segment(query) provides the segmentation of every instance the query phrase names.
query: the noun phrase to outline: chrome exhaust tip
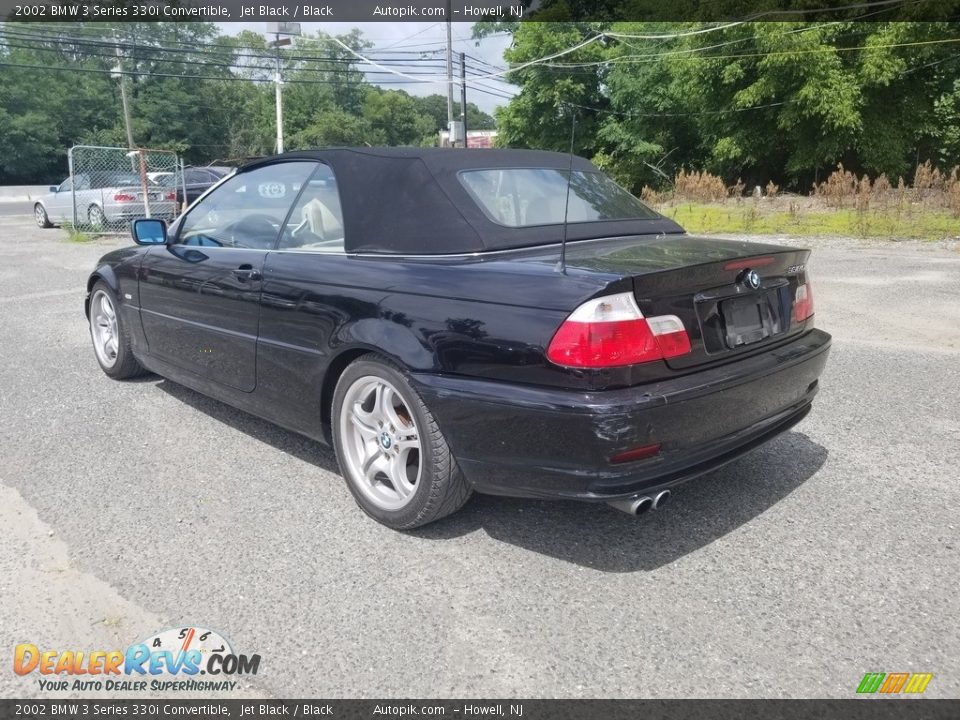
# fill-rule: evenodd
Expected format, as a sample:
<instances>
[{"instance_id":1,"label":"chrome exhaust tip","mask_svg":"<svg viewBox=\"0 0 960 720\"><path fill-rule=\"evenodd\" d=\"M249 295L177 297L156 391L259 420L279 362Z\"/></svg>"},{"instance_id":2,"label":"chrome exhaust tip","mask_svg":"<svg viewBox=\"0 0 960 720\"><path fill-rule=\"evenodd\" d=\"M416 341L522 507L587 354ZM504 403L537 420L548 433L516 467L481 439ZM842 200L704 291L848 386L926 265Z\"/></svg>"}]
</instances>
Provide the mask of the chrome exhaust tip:
<instances>
[{"instance_id":1,"label":"chrome exhaust tip","mask_svg":"<svg viewBox=\"0 0 960 720\"><path fill-rule=\"evenodd\" d=\"M670 502L672 495L670 490L663 490L654 497L652 504L653 509L660 509Z\"/></svg>"},{"instance_id":2,"label":"chrome exhaust tip","mask_svg":"<svg viewBox=\"0 0 960 720\"><path fill-rule=\"evenodd\" d=\"M638 516L648 511L654 507L654 500L647 496L642 496L621 500L609 501L607 504L621 511L634 516Z\"/></svg>"}]
</instances>

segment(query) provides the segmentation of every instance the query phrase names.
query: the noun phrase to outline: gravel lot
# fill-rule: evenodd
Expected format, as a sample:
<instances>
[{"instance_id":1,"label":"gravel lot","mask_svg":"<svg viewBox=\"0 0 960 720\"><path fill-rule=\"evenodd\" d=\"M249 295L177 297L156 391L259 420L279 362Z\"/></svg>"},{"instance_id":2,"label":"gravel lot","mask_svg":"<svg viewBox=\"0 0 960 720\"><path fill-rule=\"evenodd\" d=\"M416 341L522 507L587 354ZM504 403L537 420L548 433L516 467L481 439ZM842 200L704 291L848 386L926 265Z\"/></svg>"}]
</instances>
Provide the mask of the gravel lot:
<instances>
[{"instance_id":1,"label":"gravel lot","mask_svg":"<svg viewBox=\"0 0 960 720\"><path fill-rule=\"evenodd\" d=\"M813 413L794 430L745 458L677 491L670 507L635 520L608 507L475 497L460 515L413 533L399 534L373 523L356 508L325 448L157 377L123 384L107 379L96 365L82 314L83 283L97 258L126 239L72 245L61 230L38 231L26 215L0 219L0 301L4 330L0 354L0 565L4 602L0 603L0 697L39 696L37 683L8 671L14 644L26 641L61 650L123 647L161 628L192 623L221 630L241 652L262 654L261 673L237 693L282 696L851 697L864 672L933 672L927 696L960 697L960 537L960 252L952 246L817 240L812 264L818 324L834 334L834 347Z\"/></svg>"}]
</instances>

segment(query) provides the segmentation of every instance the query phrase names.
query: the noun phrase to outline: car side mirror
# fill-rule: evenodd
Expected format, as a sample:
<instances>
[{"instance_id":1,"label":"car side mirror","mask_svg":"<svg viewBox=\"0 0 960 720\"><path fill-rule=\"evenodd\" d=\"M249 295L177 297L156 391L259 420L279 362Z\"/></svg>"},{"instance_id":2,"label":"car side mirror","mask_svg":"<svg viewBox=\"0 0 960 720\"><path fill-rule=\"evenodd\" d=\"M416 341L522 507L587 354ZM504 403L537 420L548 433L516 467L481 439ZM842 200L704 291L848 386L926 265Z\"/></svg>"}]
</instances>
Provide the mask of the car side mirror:
<instances>
[{"instance_id":1,"label":"car side mirror","mask_svg":"<svg viewBox=\"0 0 960 720\"><path fill-rule=\"evenodd\" d=\"M58 193L59 191L59 186L55 185L51 185L50 187L49 185L48 191L52 193Z\"/></svg>"},{"instance_id":2,"label":"car side mirror","mask_svg":"<svg viewBox=\"0 0 960 720\"><path fill-rule=\"evenodd\" d=\"M167 233L166 224L163 220L147 218L135 219L131 226L131 233L134 241L140 245L162 245L167 243Z\"/></svg>"}]
</instances>

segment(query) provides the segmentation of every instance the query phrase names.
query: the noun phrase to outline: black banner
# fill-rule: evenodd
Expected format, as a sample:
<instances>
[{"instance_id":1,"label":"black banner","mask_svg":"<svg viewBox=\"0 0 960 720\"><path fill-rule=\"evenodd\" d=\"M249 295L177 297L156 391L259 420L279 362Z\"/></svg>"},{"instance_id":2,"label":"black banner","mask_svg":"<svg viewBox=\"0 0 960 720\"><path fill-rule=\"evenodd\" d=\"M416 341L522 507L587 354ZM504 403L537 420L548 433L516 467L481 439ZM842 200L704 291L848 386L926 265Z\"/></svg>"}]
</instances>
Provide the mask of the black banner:
<instances>
[{"instance_id":1,"label":"black banner","mask_svg":"<svg viewBox=\"0 0 960 720\"><path fill-rule=\"evenodd\" d=\"M209 0L0 0L0 17L10 21L41 22L115 22L170 21L256 22L428 22L447 21L469 23L479 22L570 21L696 21L700 22L850 20L873 21L915 20L948 20L960 18L960 0L763 0L580 0L422 0Z\"/></svg>"},{"instance_id":2,"label":"black banner","mask_svg":"<svg viewBox=\"0 0 960 720\"><path fill-rule=\"evenodd\" d=\"M0 700L0 719L30 718L34 720L104 718L201 718L205 720L239 720L243 718L283 718L371 720L426 718L537 720L731 720L745 718L800 720L814 718L828 720L935 720L960 717L960 700L864 699L841 700L448 700L177 700L173 699L105 700L68 699L62 700Z\"/></svg>"}]
</instances>

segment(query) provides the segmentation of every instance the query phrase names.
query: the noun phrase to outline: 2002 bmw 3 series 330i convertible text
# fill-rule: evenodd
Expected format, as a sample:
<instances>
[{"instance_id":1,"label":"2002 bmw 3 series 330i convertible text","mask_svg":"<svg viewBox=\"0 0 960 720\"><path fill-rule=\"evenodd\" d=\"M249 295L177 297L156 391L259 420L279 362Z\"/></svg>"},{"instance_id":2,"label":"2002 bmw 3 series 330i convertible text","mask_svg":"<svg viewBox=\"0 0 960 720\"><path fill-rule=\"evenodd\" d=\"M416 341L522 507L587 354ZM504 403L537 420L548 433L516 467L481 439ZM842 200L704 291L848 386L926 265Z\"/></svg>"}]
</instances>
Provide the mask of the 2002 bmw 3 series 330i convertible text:
<instances>
[{"instance_id":1,"label":"2002 bmw 3 series 330i convertible text","mask_svg":"<svg viewBox=\"0 0 960 720\"><path fill-rule=\"evenodd\" d=\"M540 151L412 149L336 149L290 153L248 164L210 189L167 228L161 220L136 220L132 230L137 246L108 253L89 278L86 310L96 356L105 374L121 380L148 370L332 446L347 484L363 511L392 528L409 529L459 510L473 491L513 496L607 502L634 515L666 502L672 487L742 455L791 427L809 412L830 346L830 335L813 328L813 296L806 269L809 251L782 246L692 237L673 222L653 212L584 159Z\"/></svg>"}]
</instances>

